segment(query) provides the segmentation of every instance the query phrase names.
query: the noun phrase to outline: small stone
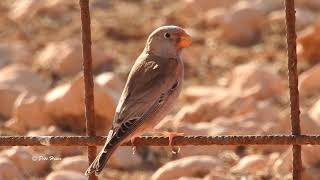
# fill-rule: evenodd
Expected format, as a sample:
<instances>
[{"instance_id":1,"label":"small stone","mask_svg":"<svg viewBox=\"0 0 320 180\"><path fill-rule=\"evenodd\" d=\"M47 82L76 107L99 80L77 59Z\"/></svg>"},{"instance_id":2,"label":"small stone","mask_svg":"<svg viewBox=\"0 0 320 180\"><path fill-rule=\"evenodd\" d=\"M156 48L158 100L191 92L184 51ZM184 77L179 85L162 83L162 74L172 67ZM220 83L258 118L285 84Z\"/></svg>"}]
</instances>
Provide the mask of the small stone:
<instances>
[{"instance_id":1,"label":"small stone","mask_svg":"<svg viewBox=\"0 0 320 180\"><path fill-rule=\"evenodd\" d=\"M299 59L303 60L307 60L313 63L316 63L320 61L320 53L318 48L320 45L320 21L317 21L317 22L307 28L300 33L299 32L298 38L298 42L297 51Z\"/></svg>"},{"instance_id":2,"label":"small stone","mask_svg":"<svg viewBox=\"0 0 320 180\"><path fill-rule=\"evenodd\" d=\"M238 45L245 46L253 44L260 40L261 36L261 32L264 27L265 23L265 17L264 13L260 10L252 7L247 3L243 3L242 1L237 4L233 6L225 16L221 26L223 30L222 36L227 42Z\"/></svg>"},{"instance_id":3,"label":"small stone","mask_svg":"<svg viewBox=\"0 0 320 180\"><path fill-rule=\"evenodd\" d=\"M134 168L142 164L142 161L143 163L142 157L139 156L139 154L133 154L132 148L131 147L127 147L121 146L123 147L120 147L114 152L109 161L109 166L117 168L127 169Z\"/></svg>"},{"instance_id":4,"label":"small stone","mask_svg":"<svg viewBox=\"0 0 320 180\"><path fill-rule=\"evenodd\" d=\"M58 170L60 171L55 171L50 173L46 178L46 180L86 180L89 178L82 173L76 171L64 170Z\"/></svg>"},{"instance_id":5,"label":"small stone","mask_svg":"<svg viewBox=\"0 0 320 180\"><path fill-rule=\"evenodd\" d=\"M222 8L216 8L212 9L207 12L206 13L204 18L206 26L209 27L215 27L221 25L223 21L225 13L226 13L226 9Z\"/></svg>"},{"instance_id":6,"label":"small stone","mask_svg":"<svg viewBox=\"0 0 320 180\"><path fill-rule=\"evenodd\" d=\"M49 83L44 80L38 75L25 65L19 64L13 64L5 67L0 70L0 97L0 101L5 105L0 105L0 115L7 117L11 117L13 112L14 103L19 94L24 93L29 96L34 95L38 96L45 93L49 87Z\"/></svg>"},{"instance_id":7,"label":"small stone","mask_svg":"<svg viewBox=\"0 0 320 180\"><path fill-rule=\"evenodd\" d=\"M83 98L84 87L83 76L79 76L74 81L59 86L53 89L46 94L44 98L45 104L45 110L53 121L53 125L54 124L62 128L70 129L74 132L84 132L86 127L84 117L84 96ZM101 87L95 83L94 89L95 103L96 125L96 129L97 135L104 135L110 128L112 123L113 117L115 110L115 101L112 96Z\"/></svg>"},{"instance_id":8,"label":"small stone","mask_svg":"<svg viewBox=\"0 0 320 180\"><path fill-rule=\"evenodd\" d=\"M245 95L240 93L238 94L234 94L230 91L224 91L226 92L221 91L221 93L214 94L212 97L205 97L201 98L197 101L190 105L184 107L175 115L174 120L175 126L181 122L189 122L193 123L210 121L217 117L226 115L227 116L232 116L244 114L250 112L254 110L256 101L254 97L256 95L247 94Z\"/></svg>"},{"instance_id":9,"label":"small stone","mask_svg":"<svg viewBox=\"0 0 320 180\"><path fill-rule=\"evenodd\" d=\"M230 87L232 91L236 91L242 94L255 94L255 98L259 100L264 99L270 97L281 96L285 92L286 88L286 82L278 75L271 69L261 64L253 63L249 63L247 64L241 65L235 68L232 72L232 78L230 83Z\"/></svg>"},{"instance_id":10,"label":"small stone","mask_svg":"<svg viewBox=\"0 0 320 180\"><path fill-rule=\"evenodd\" d=\"M304 145L306 146L302 146L302 159L304 166L309 167L316 167L320 162L320 151L319 147L310 145Z\"/></svg>"},{"instance_id":11,"label":"small stone","mask_svg":"<svg viewBox=\"0 0 320 180\"><path fill-rule=\"evenodd\" d=\"M307 9L303 8L297 8L296 11L296 27L297 31L301 30L311 24L316 20L316 18L315 14L311 11ZM269 23L272 24L276 24L274 23L280 24L284 22L285 20L285 13L282 8L279 10L271 12L268 16Z\"/></svg>"},{"instance_id":12,"label":"small stone","mask_svg":"<svg viewBox=\"0 0 320 180\"><path fill-rule=\"evenodd\" d=\"M26 180L26 178L22 175L20 171L14 164L14 163L7 158L3 157L0 157L0 179L7 180Z\"/></svg>"},{"instance_id":13,"label":"small stone","mask_svg":"<svg viewBox=\"0 0 320 180\"><path fill-rule=\"evenodd\" d=\"M320 123L320 98L311 108L308 113L312 119L318 123L319 125Z\"/></svg>"},{"instance_id":14,"label":"small stone","mask_svg":"<svg viewBox=\"0 0 320 180\"><path fill-rule=\"evenodd\" d=\"M319 10L320 8L320 1L304 0L298 0L296 4L298 5L296 6L301 6L307 8L315 10Z\"/></svg>"},{"instance_id":15,"label":"small stone","mask_svg":"<svg viewBox=\"0 0 320 180\"><path fill-rule=\"evenodd\" d=\"M11 7L8 15L12 20L17 21L21 21L31 17L35 15L38 10L43 6L43 1L31 0L27 0L23 1L15 1L12 5Z\"/></svg>"},{"instance_id":16,"label":"small stone","mask_svg":"<svg viewBox=\"0 0 320 180\"><path fill-rule=\"evenodd\" d=\"M111 72L107 72L99 75L95 78L95 82L108 92L113 96L116 102L118 101L120 97L124 87L125 83L115 74Z\"/></svg>"},{"instance_id":17,"label":"small stone","mask_svg":"<svg viewBox=\"0 0 320 180\"><path fill-rule=\"evenodd\" d=\"M48 126L52 124L52 122L50 118L46 112L44 110L45 104L42 98L40 98L36 96L27 97L25 93L23 93L16 99L15 104L13 108L13 118L6 122L5 126L16 132L20 133L24 133L29 130L38 129L38 128Z\"/></svg>"},{"instance_id":18,"label":"small stone","mask_svg":"<svg viewBox=\"0 0 320 180\"><path fill-rule=\"evenodd\" d=\"M22 171L24 175L28 176L32 175L33 176L39 176L43 175L45 171L49 169L49 162L47 161L37 161L33 158L36 156L40 156L39 154L25 147L15 147L8 149L1 152L1 155L7 157Z\"/></svg>"},{"instance_id":19,"label":"small stone","mask_svg":"<svg viewBox=\"0 0 320 180\"><path fill-rule=\"evenodd\" d=\"M161 167L152 175L151 180L164 180L177 179L177 178L185 176L190 177L194 176L197 174L207 174L211 171L210 170L222 164L221 161L210 156L192 156L169 162L163 166Z\"/></svg>"},{"instance_id":20,"label":"small stone","mask_svg":"<svg viewBox=\"0 0 320 180\"><path fill-rule=\"evenodd\" d=\"M194 102L199 99L202 98L208 98L213 96L218 97L224 97L228 96L228 89L218 87L204 86L189 86L184 89L181 96L182 99L187 101L188 102Z\"/></svg>"},{"instance_id":21,"label":"small stone","mask_svg":"<svg viewBox=\"0 0 320 180\"><path fill-rule=\"evenodd\" d=\"M318 93L320 90L320 64L316 65L310 69L304 72L300 75L299 76L299 88L301 95L310 95Z\"/></svg>"},{"instance_id":22,"label":"small stone","mask_svg":"<svg viewBox=\"0 0 320 180\"><path fill-rule=\"evenodd\" d=\"M240 162L231 168L231 172L241 174L254 174L260 171L265 171L265 170L268 160L269 159L262 155L249 155L244 157L239 161Z\"/></svg>"},{"instance_id":23,"label":"small stone","mask_svg":"<svg viewBox=\"0 0 320 180\"><path fill-rule=\"evenodd\" d=\"M86 156L80 155L81 156L77 156L67 157L65 158L60 162L54 166L54 168L56 171L59 170L69 170L76 171L84 173L88 167L88 158Z\"/></svg>"},{"instance_id":24,"label":"small stone","mask_svg":"<svg viewBox=\"0 0 320 180\"><path fill-rule=\"evenodd\" d=\"M184 11L184 12L195 13L201 13L205 11L207 11L214 8L225 8L229 7L238 1L236 0L223 0L225 1L217 0L184 0L184 6L185 4Z\"/></svg>"},{"instance_id":25,"label":"small stone","mask_svg":"<svg viewBox=\"0 0 320 180\"><path fill-rule=\"evenodd\" d=\"M62 158L68 156L74 156L82 154L86 151L87 147L80 147L62 146L58 146L54 148L50 148L43 146L32 146L31 149L35 151L41 155L48 157L53 156L57 158ZM49 126L51 127L43 127L37 130L29 131L27 135L28 136L74 136L78 135L76 134L65 132L54 126Z\"/></svg>"},{"instance_id":26,"label":"small stone","mask_svg":"<svg viewBox=\"0 0 320 180\"><path fill-rule=\"evenodd\" d=\"M35 66L41 67L39 69L49 70L54 74L60 76L69 76L74 75L82 70L82 54L78 52L80 48L81 50L81 45L80 41L75 40L71 39L72 40L68 40L57 42L52 42L48 44L43 50L39 52L35 60ZM92 63L93 69L96 69L110 61L110 58L107 58L101 50L97 48L93 47L92 53L92 57L93 61ZM56 55L59 54L59 56Z\"/></svg>"}]
</instances>

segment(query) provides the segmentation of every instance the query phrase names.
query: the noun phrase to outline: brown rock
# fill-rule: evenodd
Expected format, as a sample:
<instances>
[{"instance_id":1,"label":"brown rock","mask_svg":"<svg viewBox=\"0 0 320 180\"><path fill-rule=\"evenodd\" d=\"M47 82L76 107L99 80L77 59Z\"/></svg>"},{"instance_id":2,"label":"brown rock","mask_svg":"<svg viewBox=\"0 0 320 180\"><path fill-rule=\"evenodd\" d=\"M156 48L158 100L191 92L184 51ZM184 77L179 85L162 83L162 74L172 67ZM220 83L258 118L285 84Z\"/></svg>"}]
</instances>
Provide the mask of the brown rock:
<instances>
[{"instance_id":1,"label":"brown rock","mask_svg":"<svg viewBox=\"0 0 320 180\"><path fill-rule=\"evenodd\" d=\"M302 147L302 160L305 167L316 167L320 162L320 151L319 147L315 146L307 145L303 146Z\"/></svg>"},{"instance_id":2,"label":"brown rock","mask_svg":"<svg viewBox=\"0 0 320 180\"><path fill-rule=\"evenodd\" d=\"M40 156L39 154L25 147L15 147L11 148L1 152L1 155L7 157L22 171L24 175L29 176L39 176L43 175L45 171L49 169L49 161L39 161L34 159L34 157L36 157Z\"/></svg>"},{"instance_id":3,"label":"brown rock","mask_svg":"<svg viewBox=\"0 0 320 180\"><path fill-rule=\"evenodd\" d=\"M319 37L320 31L320 22L318 21L312 25L301 32L298 36L298 43L297 50L299 58L299 59L303 59L308 60L312 62L319 62L320 58L320 53L318 49L318 48L320 45L320 35Z\"/></svg>"},{"instance_id":4,"label":"brown rock","mask_svg":"<svg viewBox=\"0 0 320 180\"><path fill-rule=\"evenodd\" d=\"M174 118L175 119L174 124L178 124L181 122L189 122L193 123L210 121L215 118L221 116L231 116L244 114L253 111L255 106L255 99L252 95L240 94L231 94L231 91L225 92L221 91L221 93L217 93L212 96L202 98L197 101L191 105L183 107L176 115Z\"/></svg>"},{"instance_id":5,"label":"brown rock","mask_svg":"<svg viewBox=\"0 0 320 180\"><path fill-rule=\"evenodd\" d=\"M304 95L316 94L317 93L320 91L320 64L316 65L310 69L302 73L299 77L299 89L301 94Z\"/></svg>"},{"instance_id":6,"label":"brown rock","mask_svg":"<svg viewBox=\"0 0 320 180\"><path fill-rule=\"evenodd\" d=\"M291 148L286 151L287 152L282 153L280 157L275 161L272 168L275 173L275 174L279 174L282 178L283 177L291 172L292 168L292 153Z\"/></svg>"},{"instance_id":7,"label":"brown rock","mask_svg":"<svg viewBox=\"0 0 320 180\"><path fill-rule=\"evenodd\" d=\"M251 3L251 0L249 5L250 5L260 10L266 14L276 10L279 9L284 8L284 6L283 2L276 0L267 0L269 1L261 0L256 0L255 2Z\"/></svg>"},{"instance_id":8,"label":"brown rock","mask_svg":"<svg viewBox=\"0 0 320 180\"><path fill-rule=\"evenodd\" d=\"M189 102L193 102L201 98L209 98L214 96L218 98L218 99L227 97L229 94L228 90L224 88L207 86L189 86L184 89L182 93L181 98Z\"/></svg>"},{"instance_id":9,"label":"brown rock","mask_svg":"<svg viewBox=\"0 0 320 180\"><path fill-rule=\"evenodd\" d=\"M212 9L207 12L206 13L204 18L205 24L208 27L215 27L221 25L223 21L225 13L226 13L226 9L222 8L216 8Z\"/></svg>"},{"instance_id":10,"label":"brown rock","mask_svg":"<svg viewBox=\"0 0 320 180\"><path fill-rule=\"evenodd\" d=\"M26 179L21 173L18 168L14 165L14 163L7 158L3 157L0 157L0 179L7 180L26 180Z\"/></svg>"},{"instance_id":11,"label":"brown rock","mask_svg":"<svg viewBox=\"0 0 320 180\"><path fill-rule=\"evenodd\" d=\"M86 156L80 155L82 156L77 156L67 157L65 158L60 162L54 166L55 171L62 170L68 170L80 172L84 173L88 167L88 158Z\"/></svg>"},{"instance_id":12,"label":"brown rock","mask_svg":"<svg viewBox=\"0 0 320 180\"><path fill-rule=\"evenodd\" d=\"M318 123L319 125L320 123L320 98L312 107L309 111L308 113L312 119Z\"/></svg>"},{"instance_id":13,"label":"brown rock","mask_svg":"<svg viewBox=\"0 0 320 180\"><path fill-rule=\"evenodd\" d=\"M25 1L15 1L12 5L11 7L8 15L12 20L20 22L31 18L35 15L39 13L39 12L48 14L49 13L53 14L52 13L56 14L60 13L60 14L68 10L67 6L75 2L70 1L56 0L44 0L40 1L34 0L27 0Z\"/></svg>"},{"instance_id":14,"label":"brown rock","mask_svg":"<svg viewBox=\"0 0 320 180\"><path fill-rule=\"evenodd\" d=\"M181 177L176 180L202 180L202 178L192 177Z\"/></svg>"},{"instance_id":15,"label":"brown rock","mask_svg":"<svg viewBox=\"0 0 320 180\"><path fill-rule=\"evenodd\" d=\"M310 117L310 116L308 113L304 112L302 112L300 116L301 124L301 132L302 134L313 135L318 135L320 132L319 122ZM291 126L289 122L290 122L290 113L288 110L286 113L281 119L277 128L278 129L277 132L279 133L281 132L285 134L291 134Z\"/></svg>"},{"instance_id":16,"label":"brown rock","mask_svg":"<svg viewBox=\"0 0 320 180\"><path fill-rule=\"evenodd\" d=\"M232 77L230 85L231 90L238 92L242 94L256 94L253 96L257 99L265 99L265 98L281 96L285 92L286 84L284 80L274 72L270 69L263 65L260 65L256 63L249 63L236 67L232 72Z\"/></svg>"},{"instance_id":17,"label":"brown rock","mask_svg":"<svg viewBox=\"0 0 320 180\"><path fill-rule=\"evenodd\" d=\"M70 129L76 132L84 132L85 128L84 111L84 99L83 95L84 89L83 77L77 77L73 82L62 85L55 88L47 93L44 98L45 104L45 110L54 121L54 125L55 124L61 127ZM104 135L108 131L111 126L112 121L115 110L115 103L113 97L110 95L97 84L95 84L94 89L95 102L96 124L96 130L99 135Z\"/></svg>"},{"instance_id":18,"label":"brown rock","mask_svg":"<svg viewBox=\"0 0 320 180\"><path fill-rule=\"evenodd\" d=\"M7 45L3 44L0 44L0 58L1 56L0 63L0 69L5 66L9 64L11 61L10 53L7 51L9 51Z\"/></svg>"},{"instance_id":19,"label":"brown rock","mask_svg":"<svg viewBox=\"0 0 320 180\"><path fill-rule=\"evenodd\" d=\"M221 164L220 160L214 158L210 156L194 156L192 157L188 157L173 161L170 162L166 164L160 168L152 175L151 179L154 180L170 180L177 179L177 178L185 176L190 177L194 176L199 173L203 174L207 174L209 173L211 169L213 169Z\"/></svg>"},{"instance_id":20,"label":"brown rock","mask_svg":"<svg viewBox=\"0 0 320 180\"><path fill-rule=\"evenodd\" d=\"M59 76L68 76L73 75L81 71L82 67L82 54L78 52L81 48L81 43L76 40L64 40L66 41L54 42L50 43L41 51L39 53L35 61L35 65L40 67L40 68L48 70L55 74ZM110 60L104 56L104 53L97 48L93 47L92 53L93 63L93 70L104 64ZM59 56L56 55L59 54Z\"/></svg>"},{"instance_id":21,"label":"brown rock","mask_svg":"<svg viewBox=\"0 0 320 180\"><path fill-rule=\"evenodd\" d=\"M36 74L27 67L23 65L16 64L12 64L0 70L0 97L5 98L0 100L6 103L6 107L0 110L0 114L9 118L12 114L12 110L15 100L20 93L24 92L28 95L40 95L44 93L49 88L49 84L43 80Z\"/></svg>"},{"instance_id":22,"label":"brown rock","mask_svg":"<svg viewBox=\"0 0 320 180\"><path fill-rule=\"evenodd\" d=\"M120 97L123 90L125 84L124 83L117 75L111 72L107 72L99 75L95 78L95 82L108 92L114 97L115 101L119 101L118 100Z\"/></svg>"},{"instance_id":23,"label":"brown rock","mask_svg":"<svg viewBox=\"0 0 320 180\"><path fill-rule=\"evenodd\" d=\"M298 5L296 6L300 6L316 10L319 10L320 8L320 2L318 1L302 0L298 0L296 4Z\"/></svg>"},{"instance_id":24,"label":"brown rock","mask_svg":"<svg viewBox=\"0 0 320 180\"><path fill-rule=\"evenodd\" d=\"M212 172L211 173L205 176L203 180L231 180L236 179L236 177L232 175L224 173L220 173Z\"/></svg>"},{"instance_id":25,"label":"brown rock","mask_svg":"<svg viewBox=\"0 0 320 180\"><path fill-rule=\"evenodd\" d=\"M268 159L268 158L262 155L249 155L244 157L236 164L236 165L231 168L231 172L239 174L254 174L256 173L265 171L267 167Z\"/></svg>"},{"instance_id":26,"label":"brown rock","mask_svg":"<svg viewBox=\"0 0 320 180\"><path fill-rule=\"evenodd\" d=\"M20 42L15 42L8 44L6 43L0 44L0 58L1 56L0 63L0 68L1 68L8 64L13 63L23 64L27 65L31 65L33 60L31 52L27 45Z\"/></svg>"},{"instance_id":27,"label":"brown rock","mask_svg":"<svg viewBox=\"0 0 320 180\"><path fill-rule=\"evenodd\" d=\"M46 178L46 180L86 180L88 179L87 176L86 176L82 173L76 171L64 170L58 170L60 171L55 171L50 173Z\"/></svg>"},{"instance_id":28,"label":"brown rock","mask_svg":"<svg viewBox=\"0 0 320 180\"><path fill-rule=\"evenodd\" d=\"M302 178L305 180L316 180L320 179L320 175L319 168L317 167L311 167L309 168L305 168L303 172L302 173Z\"/></svg>"},{"instance_id":29,"label":"brown rock","mask_svg":"<svg viewBox=\"0 0 320 180\"><path fill-rule=\"evenodd\" d=\"M27 90L28 94L37 95L44 93L48 88L49 84L41 79L37 74L32 71L27 67L23 65L17 64L13 64L11 65L6 67L0 70L0 86L2 87L6 87L23 92Z\"/></svg>"},{"instance_id":30,"label":"brown rock","mask_svg":"<svg viewBox=\"0 0 320 180\"><path fill-rule=\"evenodd\" d=\"M16 99L20 93L20 91L16 90L9 89L6 87L0 87L0 99L2 103L0 103L0 112L1 116L5 116L3 117L8 118L13 115L12 114L14 103Z\"/></svg>"},{"instance_id":31,"label":"brown rock","mask_svg":"<svg viewBox=\"0 0 320 180\"><path fill-rule=\"evenodd\" d=\"M48 126L52 124L52 122L48 115L44 110L45 104L42 98L36 97L37 96L26 97L26 93L22 93L16 100L13 110L14 117L9 121L6 122L6 127L7 127L19 133L24 133L28 130L36 129L42 127Z\"/></svg>"},{"instance_id":32,"label":"brown rock","mask_svg":"<svg viewBox=\"0 0 320 180\"><path fill-rule=\"evenodd\" d=\"M296 28L297 30L301 30L311 24L316 20L316 18L315 14L311 11L307 9L303 8L297 8L296 11ZM285 13L282 8L279 10L271 12L268 16L269 23L272 24L276 23L279 24L284 22L285 20Z\"/></svg>"},{"instance_id":33,"label":"brown rock","mask_svg":"<svg viewBox=\"0 0 320 180\"><path fill-rule=\"evenodd\" d=\"M257 107L251 112L236 116L228 117L222 116L214 119L210 122L200 122L191 124L191 123L182 122L175 124L176 131L181 132L188 135L206 135L210 136L227 135L246 135L250 134L253 135L260 134L258 135L266 134L275 134L279 133L283 134L283 130L279 128L279 120L278 113L272 105L265 102L261 102L256 105ZM234 149L236 146L205 146L203 147L181 147L181 150L179 154L182 157L193 155L216 155L221 151L227 149ZM258 148L265 148L262 150L270 150L275 151L283 150L283 147L273 147L269 146L263 147L259 146Z\"/></svg>"},{"instance_id":34,"label":"brown rock","mask_svg":"<svg viewBox=\"0 0 320 180\"><path fill-rule=\"evenodd\" d=\"M226 14L222 23L222 27L223 31L222 36L224 39L230 43L243 46L250 45L258 41L261 35L261 31L264 27L265 22L265 18L264 13L260 10L250 6L249 3L240 2L230 9L229 13Z\"/></svg>"},{"instance_id":35,"label":"brown rock","mask_svg":"<svg viewBox=\"0 0 320 180\"><path fill-rule=\"evenodd\" d=\"M303 146L302 151L302 161L303 167L302 178L300 179L309 180L317 180L320 174L318 173L319 169L315 169L312 167L316 167L315 165L320 162L319 161L319 155L318 148L314 146L308 145L307 146ZM273 171L274 174L278 174L279 177L283 177L287 176L291 177L292 167L292 149L288 147L287 151L282 154L281 155L274 163L272 167Z\"/></svg>"},{"instance_id":36,"label":"brown rock","mask_svg":"<svg viewBox=\"0 0 320 180\"><path fill-rule=\"evenodd\" d=\"M83 154L85 151L86 153L86 147L73 147L63 146L59 146L52 148L45 147L41 146L32 146L31 149L35 151L41 155L47 156L51 156L51 155L55 157L60 158L68 156L73 156ZM62 131L56 127L55 126L52 126L48 127L44 127L37 130L32 131L28 132L27 136L75 136L78 134L69 133Z\"/></svg>"},{"instance_id":37,"label":"brown rock","mask_svg":"<svg viewBox=\"0 0 320 180\"><path fill-rule=\"evenodd\" d=\"M43 4L43 1L32 0L28 0L26 1L15 1L12 5L8 15L11 19L17 21L21 21L27 18L29 18L35 15L38 10L40 9Z\"/></svg>"},{"instance_id":38,"label":"brown rock","mask_svg":"<svg viewBox=\"0 0 320 180\"><path fill-rule=\"evenodd\" d=\"M301 131L303 134L312 135L316 135L320 134L320 126L319 121L317 121L313 119L306 113L302 113L300 118L301 120ZM287 119L287 122L291 121L290 120L289 116ZM286 129L290 129L290 128L287 124L288 128Z\"/></svg>"},{"instance_id":39,"label":"brown rock","mask_svg":"<svg viewBox=\"0 0 320 180\"><path fill-rule=\"evenodd\" d=\"M319 153L316 149L316 147L308 146L303 146L302 151L302 167L303 165L302 178L300 179L307 180L312 180L319 179L316 177L320 177L318 171L319 173L319 168L310 167L315 164L313 163L318 163L319 159ZM287 151L282 154L281 155L274 163L272 167L273 174L278 175L275 177L279 178L288 177L293 177L291 176L292 168L292 150L290 147ZM311 157L315 157L314 159ZM304 157L306 156L307 158Z\"/></svg>"},{"instance_id":40,"label":"brown rock","mask_svg":"<svg viewBox=\"0 0 320 180\"><path fill-rule=\"evenodd\" d=\"M132 147L122 147L124 146L120 147L114 152L109 161L109 165L108 166L117 168L128 169L137 167L141 165L143 161L139 154L133 154Z\"/></svg>"},{"instance_id":41,"label":"brown rock","mask_svg":"<svg viewBox=\"0 0 320 180\"><path fill-rule=\"evenodd\" d=\"M215 8L224 8L229 7L234 4L238 0L227 0L223 1L219 0L185 0L185 11L198 12L198 13L201 12L209 10Z\"/></svg>"}]
</instances>

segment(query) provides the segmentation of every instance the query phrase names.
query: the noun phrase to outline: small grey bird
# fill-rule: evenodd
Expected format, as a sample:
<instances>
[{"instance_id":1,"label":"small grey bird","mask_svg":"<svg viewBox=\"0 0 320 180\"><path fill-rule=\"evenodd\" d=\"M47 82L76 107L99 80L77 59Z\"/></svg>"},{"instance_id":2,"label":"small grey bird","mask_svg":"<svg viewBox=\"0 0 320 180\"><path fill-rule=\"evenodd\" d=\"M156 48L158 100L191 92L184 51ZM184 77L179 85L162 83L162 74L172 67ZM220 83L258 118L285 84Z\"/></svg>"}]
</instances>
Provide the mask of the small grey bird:
<instances>
[{"instance_id":1,"label":"small grey bird","mask_svg":"<svg viewBox=\"0 0 320 180\"><path fill-rule=\"evenodd\" d=\"M112 153L124 142L131 139L131 142L136 137L140 135L147 130L151 129L161 121L170 111L181 90L184 72L183 62L180 57L182 49L188 47L191 43L191 37L181 28L177 26L162 26L151 33L148 38L146 45L143 51L136 61L132 68L118 104L113 122L113 125L108 135L107 140L102 150L86 171L85 175L89 175L94 172L97 176L102 171ZM172 136L169 136L171 146Z\"/></svg>"}]
</instances>

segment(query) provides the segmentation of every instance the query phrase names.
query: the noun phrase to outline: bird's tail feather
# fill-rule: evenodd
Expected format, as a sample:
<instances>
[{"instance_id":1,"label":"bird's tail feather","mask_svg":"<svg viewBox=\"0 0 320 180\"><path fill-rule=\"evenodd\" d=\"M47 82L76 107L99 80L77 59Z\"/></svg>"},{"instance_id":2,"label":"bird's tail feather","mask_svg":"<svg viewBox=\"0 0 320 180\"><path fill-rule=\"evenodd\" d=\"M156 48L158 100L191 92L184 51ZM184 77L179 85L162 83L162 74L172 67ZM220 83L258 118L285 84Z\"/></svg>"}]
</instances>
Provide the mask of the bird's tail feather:
<instances>
[{"instance_id":1,"label":"bird's tail feather","mask_svg":"<svg viewBox=\"0 0 320 180\"><path fill-rule=\"evenodd\" d=\"M94 173L97 175L102 171L109 159L111 155L114 151L117 148L114 146L109 146L108 143L110 140L112 136L113 132L111 131L110 131L106 142L103 148L100 152L95 159L88 168L85 173L87 176L93 173Z\"/></svg>"}]
</instances>

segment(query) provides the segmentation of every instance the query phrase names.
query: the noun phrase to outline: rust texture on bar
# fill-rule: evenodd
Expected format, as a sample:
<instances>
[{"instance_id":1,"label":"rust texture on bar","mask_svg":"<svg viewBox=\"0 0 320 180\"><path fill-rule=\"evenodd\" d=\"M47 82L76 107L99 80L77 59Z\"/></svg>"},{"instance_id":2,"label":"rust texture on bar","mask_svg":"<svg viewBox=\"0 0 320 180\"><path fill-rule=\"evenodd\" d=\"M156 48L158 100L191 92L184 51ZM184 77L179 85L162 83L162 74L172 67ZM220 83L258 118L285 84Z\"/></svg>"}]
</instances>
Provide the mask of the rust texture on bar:
<instances>
[{"instance_id":1,"label":"rust texture on bar","mask_svg":"<svg viewBox=\"0 0 320 180\"><path fill-rule=\"evenodd\" d=\"M179 146L186 146L191 145L195 146L210 145L309 145L320 145L320 135L311 136L307 135L279 135L257 136L252 135L250 136L178 136L174 137L172 145ZM39 136L2 136L0 139L0 146L102 146L105 142L106 136ZM141 137L137 137L134 142L134 145L138 146L142 145L155 146L168 146L169 140L167 137L155 136L143 136ZM123 144L123 146L131 146L133 145L129 142Z\"/></svg>"},{"instance_id":2,"label":"rust texture on bar","mask_svg":"<svg viewBox=\"0 0 320 180\"><path fill-rule=\"evenodd\" d=\"M290 96L291 119L292 133L294 135L301 135L300 120L299 100L298 81L297 61L296 46L296 41L295 20L296 22L295 15L295 7L294 0L285 0L286 22L287 43L288 61L288 69ZM301 178L302 165L301 158L301 145L293 145L292 149L293 153L293 159L292 163L293 163L292 175L294 180L300 180Z\"/></svg>"},{"instance_id":3,"label":"rust texture on bar","mask_svg":"<svg viewBox=\"0 0 320 180\"><path fill-rule=\"evenodd\" d=\"M91 28L89 4L89 0L79 0L81 17L82 41L83 68L84 78L84 84L85 90L84 94L85 98L85 110L86 124L86 128L87 136L95 136L95 125L94 102L94 88L92 68L92 63L91 40ZM94 146L88 146L88 153L89 165L94 160L97 153L97 148ZM98 178L93 174L89 176L89 180L95 180Z\"/></svg>"}]
</instances>

